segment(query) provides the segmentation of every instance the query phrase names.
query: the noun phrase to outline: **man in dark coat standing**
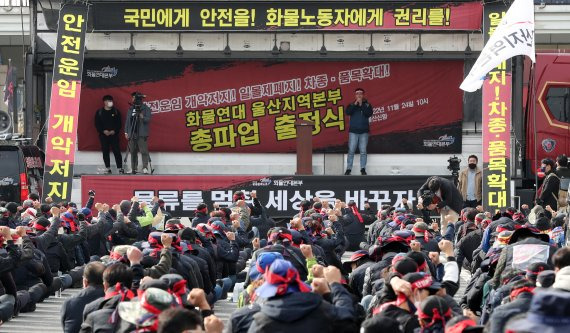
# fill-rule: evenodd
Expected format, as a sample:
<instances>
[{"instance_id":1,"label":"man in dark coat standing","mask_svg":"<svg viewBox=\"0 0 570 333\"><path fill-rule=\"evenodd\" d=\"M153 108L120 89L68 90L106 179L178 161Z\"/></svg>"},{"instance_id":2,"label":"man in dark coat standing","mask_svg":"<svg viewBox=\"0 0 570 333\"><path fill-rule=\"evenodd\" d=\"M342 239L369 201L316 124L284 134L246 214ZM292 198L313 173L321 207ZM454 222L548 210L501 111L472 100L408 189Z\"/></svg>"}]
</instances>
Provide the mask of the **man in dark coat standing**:
<instances>
[{"instance_id":1,"label":"man in dark coat standing","mask_svg":"<svg viewBox=\"0 0 570 333\"><path fill-rule=\"evenodd\" d=\"M105 295L103 288L103 273L105 266L99 262L93 262L86 265L83 274L83 285L84 289L72 298L66 300L63 305L61 311L61 318L63 330L66 333L78 333L81 327L83 312L86 305L91 302Z\"/></svg>"},{"instance_id":2,"label":"man in dark coat standing","mask_svg":"<svg viewBox=\"0 0 570 333\"><path fill-rule=\"evenodd\" d=\"M366 153L369 135L369 119L373 113L372 107L365 98L365 91L361 88L357 88L355 91L355 101L347 107L346 114L350 117L349 134L347 164L345 175L350 175L353 164L354 155L358 146L360 154L360 160L361 174L366 176L367 151Z\"/></svg>"},{"instance_id":3,"label":"man in dark coat standing","mask_svg":"<svg viewBox=\"0 0 570 333\"><path fill-rule=\"evenodd\" d=\"M95 116L95 126L99 136L103 158L106 170L106 173L111 174L110 163L110 156L109 151L110 147L113 152L115 160L119 173L124 173L122 163L122 158L119 143L119 134L122 125L120 112L113 106L113 97L109 95L105 95L103 98L104 106L96 111Z\"/></svg>"}]
</instances>

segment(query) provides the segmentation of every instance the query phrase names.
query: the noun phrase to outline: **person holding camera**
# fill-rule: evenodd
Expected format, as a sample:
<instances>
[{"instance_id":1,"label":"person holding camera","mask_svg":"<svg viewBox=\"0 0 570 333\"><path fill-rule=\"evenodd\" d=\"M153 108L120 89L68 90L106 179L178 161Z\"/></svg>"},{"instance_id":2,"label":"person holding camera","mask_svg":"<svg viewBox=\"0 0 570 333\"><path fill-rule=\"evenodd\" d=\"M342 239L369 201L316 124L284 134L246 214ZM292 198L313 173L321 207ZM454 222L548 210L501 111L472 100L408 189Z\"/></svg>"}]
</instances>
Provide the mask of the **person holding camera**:
<instances>
[{"instance_id":1,"label":"person holding camera","mask_svg":"<svg viewBox=\"0 0 570 333\"><path fill-rule=\"evenodd\" d=\"M138 167L138 152L140 152L142 156L143 168L143 174L149 174L149 161L148 140L151 115L151 109L141 101L145 96L138 92L132 92L132 103L127 115L125 130L125 136L128 141L128 147L131 154L131 170L132 174L136 174Z\"/></svg>"},{"instance_id":2,"label":"person holding camera","mask_svg":"<svg viewBox=\"0 0 570 333\"><path fill-rule=\"evenodd\" d=\"M119 173L124 173L121 153L119 145L119 133L121 129L121 113L113 105L113 98L110 94L103 97L104 106L96 111L95 116L95 126L99 136L103 158L106 170L104 173L111 174L109 148L113 151L115 160Z\"/></svg>"},{"instance_id":3,"label":"person holding camera","mask_svg":"<svg viewBox=\"0 0 570 333\"><path fill-rule=\"evenodd\" d=\"M433 176L428 178L418 191L418 203L417 208L421 210L426 210L431 211L435 210L440 213L442 226L442 231L444 234L449 219L455 222L460 218L458 212L461 212L464 203L462 195L452 181L442 177L437 176Z\"/></svg>"},{"instance_id":4,"label":"person holding camera","mask_svg":"<svg viewBox=\"0 0 570 333\"><path fill-rule=\"evenodd\" d=\"M369 119L373 113L372 107L365 98L365 91L361 88L357 88L355 91L355 101L348 106L345 113L350 116L349 139L348 144L347 167L344 175L350 175L353 164L354 157L357 147L358 147L360 154L360 161L361 175L367 175L366 171L367 155L366 151L369 137Z\"/></svg>"}]
</instances>

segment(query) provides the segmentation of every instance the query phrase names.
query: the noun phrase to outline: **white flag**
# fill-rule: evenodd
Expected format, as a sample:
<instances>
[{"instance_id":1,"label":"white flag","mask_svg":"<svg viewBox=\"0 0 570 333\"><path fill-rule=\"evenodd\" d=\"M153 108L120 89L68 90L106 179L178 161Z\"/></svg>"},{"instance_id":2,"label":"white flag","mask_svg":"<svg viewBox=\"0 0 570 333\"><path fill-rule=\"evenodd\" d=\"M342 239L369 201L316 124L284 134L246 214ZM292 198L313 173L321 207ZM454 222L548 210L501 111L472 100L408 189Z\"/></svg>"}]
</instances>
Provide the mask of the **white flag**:
<instances>
[{"instance_id":1,"label":"white flag","mask_svg":"<svg viewBox=\"0 0 570 333\"><path fill-rule=\"evenodd\" d=\"M509 58L519 55L528 55L534 64L535 61L534 24L534 7L533 0L515 0L486 44L476 62L467 76L461 84L460 89L470 92L473 92L482 87L486 74Z\"/></svg>"}]
</instances>

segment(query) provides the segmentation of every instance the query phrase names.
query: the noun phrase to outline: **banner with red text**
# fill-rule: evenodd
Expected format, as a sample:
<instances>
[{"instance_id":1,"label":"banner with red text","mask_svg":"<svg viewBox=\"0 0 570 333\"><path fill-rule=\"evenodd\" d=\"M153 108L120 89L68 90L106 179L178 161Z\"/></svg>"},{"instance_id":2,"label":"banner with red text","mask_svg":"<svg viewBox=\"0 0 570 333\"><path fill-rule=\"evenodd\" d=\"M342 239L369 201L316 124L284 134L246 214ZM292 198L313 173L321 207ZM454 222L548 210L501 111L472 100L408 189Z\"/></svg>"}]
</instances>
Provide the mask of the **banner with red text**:
<instances>
[{"instance_id":1,"label":"banner with red text","mask_svg":"<svg viewBox=\"0 0 570 333\"><path fill-rule=\"evenodd\" d=\"M149 141L150 151L189 152L227 152L274 153L295 152L296 144L295 120L311 120L316 124L313 131L313 147L316 152L345 152L348 140L349 118L346 114L347 106L354 101L354 90L362 87L366 92L366 98L373 107L374 113L370 120L369 153L461 153L462 91L457 88L463 77L463 61L388 62L384 61L321 61L317 62L301 61L210 61L126 60L98 59L85 62L85 86L82 92L79 150L99 150L99 139L94 133L93 117L96 110L102 106L102 96L111 94L124 119L132 91L139 91L146 95L145 101L152 110Z\"/></svg>"},{"instance_id":2,"label":"banner with red text","mask_svg":"<svg viewBox=\"0 0 570 333\"><path fill-rule=\"evenodd\" d=\"M47 137L45 153L45 162L43 188L43 194L52 198L54 202L66 201L70 200L73 176L73 169L76 147L78 118L81 92L86 29L87 25L88 8L87 4L65 4L61 9L58 24L57 43L55 52L51 90L49 117L47 124Z\"/></svg>"}]
</instances>

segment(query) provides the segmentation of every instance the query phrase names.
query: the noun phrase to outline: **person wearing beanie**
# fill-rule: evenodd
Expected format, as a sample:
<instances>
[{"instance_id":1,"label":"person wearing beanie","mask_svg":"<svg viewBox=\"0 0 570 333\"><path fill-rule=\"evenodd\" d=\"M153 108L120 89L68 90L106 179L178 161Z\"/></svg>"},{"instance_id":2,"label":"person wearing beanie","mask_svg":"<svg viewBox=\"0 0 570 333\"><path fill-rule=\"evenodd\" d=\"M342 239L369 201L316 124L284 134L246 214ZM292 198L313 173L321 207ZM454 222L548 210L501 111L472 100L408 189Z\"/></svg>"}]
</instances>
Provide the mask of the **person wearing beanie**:
<instances>
[{"instance_id":1,"label":"person wearing beanie","mask_svg":"<svg viewBox=\"0 0 570 333\"><path fill-rule=\"evenodd\" d=\"M342 275L336 267L329 266L324 269L324 278L316 278L312 284L312 289L301 280L299 274L292 264L286 260L276 259L266 271L264 275L265 282L256 290L256 296L266 301L260 307L260 311L255 314L248 332L270 333L275 332L332 332L346 325L351 325L356 312L352 299L349 293L341 284ZM331 293L332 304L324 301L322 295Z\"/></svg>"},{"instance_id":2,"label":"person wearing beanie","mask_svg":"<svg viewBox=\"0 0 570 333\"><path fill-rule=\"evenodd\" d=\"M528 311L534 294L535 284L527 279L523 279L513 283L512 286L509 298L510 302L499 306L493 310L489 321L490 325L489 333L503 333L506 325L509 320L515 316Z\"/></svg>"},{"instance_id":3,"label":"person wearing beanie","mask_svg":"<svg viewBox=\"0 0 570 333\"><path fill-rule=\"evenodd\" d=\"M551 265L549 265L543 262L537 262L530 265L529 265L526 271L526 278L535 285L539 274L543 271L550 270L552 269Z\"/></svg>"},{"instance_id":4,"label":"person wearing beanie","mask_svg":"<svg viewBox=\"0 0 570 333\"><path fill-rule=\"evenodd\" d=\"M16 216L18 212L18 204L13 202L8 202L5 207L5 211L0 213L0 226L6 226L12 229L15 229L19 223L19 221L17 221Z\"/></svg>"},{"instance_id":5,"label":"person wearing beanie","mask_svg":"<svg viewBox=\"0 0 570 333\"><path fill-rule=\"evenodd\" d=\"M543 333L550 333L569 332L570 330L570 298L570 293L566 292L562 292L555 290L539 291L533 296L529 310L524 318L509 322L506 327L506 332L521 333L534 333L538 332Z\"/></svg>"},{"instance_id":6,"label":"person wearing beanie","mask_svg":"<svg viewBox=\"0 0 570 333\"><path fill-rule=\"evenodd\" d=\"M429 228L427 223L423 222L417 222L413 225L412 230L416 236L416 240L420 243L422 250L428 252L438 252L439 248L437 242L433 238L433 237L428 230Z\"/></svg>"},{"instance_id":7,"label":"person wearing beanie","mask_svg":"<svg viewBox=\"0 0 570 333\"><path fill-rule=\"evenodd\" d=\"M94 121L96 129L99 135L99 139L101 146L101 150L106 171L107 174L111 174L109 149L111 149L115 158L116 166L120 174L124 173L121 153L119 145L119 133L122 126L121 122L122 118L120 111L113 105L113 98L110 94L103 97L103 102L104 106L96 111Z\"/></svg>"},{"instance_id":8,"label":"person wearing beanie","mask_svg":"<svg viewBox=\"0 0 570 333\"><path fill-rule=\"evenodd\" d=\"M554 284L555 280L555 272L552 270L546 270L539 273L536 280L536 287L542 289L547 289L549 288Z\"/></svg>"},{"instance_id":9,"label":"person wearing beanie","mask_svg":"<svg viewBox=\"0 0 570 333\"><path fill-rule=\"evenodd\" d=\"M206 204L204 203L200 203L196 208L194 217L192 220L192 227L196 227L198 224L203 223L207 223L210 217L208 213L208 208Z\"/></svg>"},{"instance_id":10,"label":"person wearing beanie","mask_svg":"<svg viewBox=\"0 0 570 333\"><path fill-rule=\"evenodd\" d=\"M371 266L374 262L370 260L368 252L364 250L360 250L353 253L348 261L344 262L343 265L344 271L350 274L348 283L352 290L357 296L362 297L362 292L364 281L365 273L367 268Z\"/></svg>"}]
</instances>

